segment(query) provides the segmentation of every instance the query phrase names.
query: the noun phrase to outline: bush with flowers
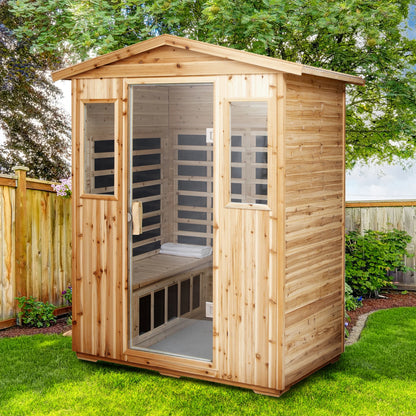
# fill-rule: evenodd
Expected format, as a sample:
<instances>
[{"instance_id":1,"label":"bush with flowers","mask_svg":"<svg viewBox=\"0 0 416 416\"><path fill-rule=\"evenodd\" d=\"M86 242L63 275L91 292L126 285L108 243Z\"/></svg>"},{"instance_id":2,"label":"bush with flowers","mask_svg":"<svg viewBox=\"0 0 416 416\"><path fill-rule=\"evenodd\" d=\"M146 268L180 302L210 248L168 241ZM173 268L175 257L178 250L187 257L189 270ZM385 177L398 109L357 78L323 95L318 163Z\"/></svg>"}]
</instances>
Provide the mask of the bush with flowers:
<instances>
[{"instance_id":1,"label":"bush with flowers","mask_svg":"<svg viewBox=\"0 0 416 416\"><path fill-rule=\"evenodd\" d=\"M72 304L72 286L70 285L68 285L68 288L66 290L62 291L62 296L63 298L70 307Z\"/></svg>"},{"instance_id":2,"label":"bush with flowers","mask_svg":"<svg viewBox=\"0 0 416 416\"><path fill-rule=\"evenodd\" d=\"M349 311L353 311L358 308L362 306L362 301L363 297L362 296L356 297L353 296L353 291L350 285L346 282L345 283L345 313L344 311L345 318L345 330L344 328L345 337L349 337L349 332L348 328L349 326L350 318L347 312Z\"/></svg>"},{"instance_id":3,"label":"bush with flowers","mask_svg":"<svg viewBox=\"0 0 416 416\"><path fill-rule=\"evenodd\" d=\"M53 184L50 186L54 189L58 196L61 196L65 198L70 198L72 194L71 182L71 178L63 178L65 179L60 179L60 183L56 184Z\"/></svg>"}]
</instances>

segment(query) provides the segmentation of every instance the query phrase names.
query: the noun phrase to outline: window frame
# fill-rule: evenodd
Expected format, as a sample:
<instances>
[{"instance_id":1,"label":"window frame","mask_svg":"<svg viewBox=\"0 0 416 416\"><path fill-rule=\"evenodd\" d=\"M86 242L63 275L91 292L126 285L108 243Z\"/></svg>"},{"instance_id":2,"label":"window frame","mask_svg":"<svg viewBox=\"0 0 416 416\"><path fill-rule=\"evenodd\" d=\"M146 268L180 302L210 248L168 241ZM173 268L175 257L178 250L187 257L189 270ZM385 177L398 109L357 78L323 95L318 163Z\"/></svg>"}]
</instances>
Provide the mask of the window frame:
<instances>
[{"instance_id":1,"label":"window frame","mask_svg":"<svg viewBox=\"0 0 416 416\"><path fill-rule=\"evenodd\" d=\"M265 211L271 211L270 201L269 165L272 160L272 150L270 140L271 115L272 102L269 97L256 97L242 98L236 97L238 98L226 98L224 105L224 138L225 146L224 151L228 154L227 159L228 163L227 170L227 199L225 208L230 209L243 209ZM231 115L231 106L233 102L265 102L267 105L267 120L266 124L267 150L267 171L268 175L267 180L267 193L266 204L253 203L247 202L237 202L231 201L231 184L232 180L231 175L231 152L232 148L231 143L232 136ZM257 131L258 129L254 127L253 131Z\"/></svg>"},{"instance_id":2,"label":"window frame","mask_svg":"<svg viewBox=\"0 0 416 416\"><path fill-rule=\"evenodd\" d=\"M118 185L119 168L118 145L120 140L119 133L119 112L120 106L119 99L80 99L80 106L80 167L80 198L89 199L95 199L111 201L117 201L119 192ZM86 118L87 114L86 109L86 104L114 104L114 192L112 195L106 194L95 194L86 192L85 185L85 181L86 171L85 167L86 157L86 136L85 138L86 130Z\"/></svg>"}]
</instances>

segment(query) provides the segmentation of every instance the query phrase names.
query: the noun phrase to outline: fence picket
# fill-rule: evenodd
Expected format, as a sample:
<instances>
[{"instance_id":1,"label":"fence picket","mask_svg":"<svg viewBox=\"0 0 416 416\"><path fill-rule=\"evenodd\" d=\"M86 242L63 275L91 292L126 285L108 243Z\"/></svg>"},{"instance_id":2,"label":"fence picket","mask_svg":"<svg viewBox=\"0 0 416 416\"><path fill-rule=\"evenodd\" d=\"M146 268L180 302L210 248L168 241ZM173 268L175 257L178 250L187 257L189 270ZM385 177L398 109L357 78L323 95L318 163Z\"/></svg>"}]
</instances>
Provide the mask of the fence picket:
<instances>
[{"instance_id":1,"label":"fence picket","mask_svg":"<svg viewBox=\"0 0 416 416\"><path fill-rule=\"evenodd\" d=\"M26 169L22 167L17 167L15 176L0 175L0 328L11 326L17 311L15 297L20 295L33 296L43 301L49 301L58 307L64 306L61 292L71 281L71 229L70 200L57 197L49 182L26 178Z\"/></svg>"}]
</instances>

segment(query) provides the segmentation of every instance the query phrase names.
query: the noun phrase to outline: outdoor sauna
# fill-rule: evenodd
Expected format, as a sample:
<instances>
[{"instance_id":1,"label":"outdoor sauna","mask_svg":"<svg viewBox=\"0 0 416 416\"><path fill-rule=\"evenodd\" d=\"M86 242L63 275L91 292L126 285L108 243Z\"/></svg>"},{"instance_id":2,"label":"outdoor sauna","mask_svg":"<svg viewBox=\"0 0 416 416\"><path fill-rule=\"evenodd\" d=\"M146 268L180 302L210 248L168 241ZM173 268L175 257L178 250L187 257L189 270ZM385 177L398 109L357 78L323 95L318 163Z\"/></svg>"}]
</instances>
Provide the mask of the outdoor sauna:
<instances>
[{"instance_id":1,"label":"outdoor sauna","mask_svg":"<svg viewBox=\"0 0 416 416\"><path fill-rule=\"evenodd\" d=\"M108 361L150 369L175 377L186 376L249 388L259 393L278 396L296 382L338 358L344 349L343 290L345 83L363 85L361 78L173 36L162 35L53 73L54 80L72 79L73 145L73 349L81 360Z\"/></svg>"}]
</instances>

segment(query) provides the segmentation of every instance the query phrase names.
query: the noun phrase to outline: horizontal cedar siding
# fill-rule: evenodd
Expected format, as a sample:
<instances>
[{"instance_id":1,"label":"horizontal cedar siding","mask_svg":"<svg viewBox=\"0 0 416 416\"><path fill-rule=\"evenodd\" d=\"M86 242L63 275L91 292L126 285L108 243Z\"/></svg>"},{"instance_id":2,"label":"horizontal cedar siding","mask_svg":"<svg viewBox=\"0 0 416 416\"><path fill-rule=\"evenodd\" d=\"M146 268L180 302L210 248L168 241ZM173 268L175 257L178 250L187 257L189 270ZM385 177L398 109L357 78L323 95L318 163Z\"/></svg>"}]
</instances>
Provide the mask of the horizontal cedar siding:
<instances>
[{"instance_id":1,"label":"horizontal cedar siding","mask_svg":"<svg viewBox=\"0 0 416 416\"><path fill-rule=\"evenodd\" d=\"M343 215L343 89L339 83L315 78L287 76L287 118L285 134L286 177L285 190L286 213L285 342L285 384L289 385L330 360L342 352L342 237Z\"/></svg>"}]
</instances>

